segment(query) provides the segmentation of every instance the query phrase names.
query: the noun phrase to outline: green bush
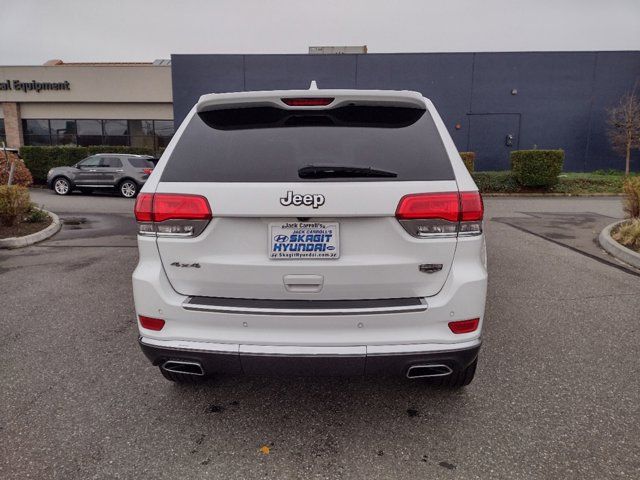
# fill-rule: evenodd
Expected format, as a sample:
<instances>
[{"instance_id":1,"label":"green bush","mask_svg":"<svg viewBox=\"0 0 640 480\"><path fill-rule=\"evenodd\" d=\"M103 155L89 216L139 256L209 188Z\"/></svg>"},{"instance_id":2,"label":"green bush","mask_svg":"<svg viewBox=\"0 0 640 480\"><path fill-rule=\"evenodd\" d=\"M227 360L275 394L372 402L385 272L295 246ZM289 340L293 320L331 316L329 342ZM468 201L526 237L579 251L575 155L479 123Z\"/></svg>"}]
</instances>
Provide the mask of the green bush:
<instances>
[{"instance_id":1,"label":"green bush","mask_svg":"<svg viewBox=\"0 0 640 480\"><path fill-rule=\"evenodd\" d=\"M564 150L521 150L511 152L511 163L512 171L519 184L525 187L543 187L548 188L558 183L558 175L562 172L564 157Z\"/></svg>"},{"instance_id":2,"label":"green bush","mask_svg":"<svg viewBox=\"0 0 640 480\"><path fill-rule=\"evenodd\" d=\"M62 146L58 147L44 146L25 146L20 149L20 153L31 173L35 182L42 184L46 182L46 176L48 171L52 168L60 166L66 166L73 165L79 161L91 155L102 153L114 153L148 155L154 155L153 148L143 147L115 146L91 146L87 147L75 146Z\"/></svg>"},{"instance_id":3,"label":"green bush","mask_svg":"<svg viewBox=\"0 0 640 480\"><path fill-rule=\"evenodd\" d=\"M117 153L139 155L149 155L153 156L154 152L153 148L147 147L140 147L118 146L99 145L97 146L91 146L87 147L88 151L88 155L91 155L103 153Z\"/></svg>"},{"instance_id":4,"label":"green bush","mask_svg":"<svg viewBox=\"0 0 640 480\"><path fill-rule=\"evenodd\" d=\"M25 146L20 149L20 154L29 170L31 171L33 178L36 183L45 183L47 173L50 169L55 167L73 165L89 155L86 147L71 147L67 146L53 147L31 146Z\"/></svg>"},{"instance_id":5,"label":"green bush","mask_svg":"<svg viewBox=\"0 0 640 480\"><path fill-rule=\"evenodd\" d=\"M31 203L28 188L17 185L7 186L3 184L0 188L0 224L8 226L13 226L19 223L31 207Z\"/></svg>"},{"instance_id":6,"label":"green bush","mask_svg":"<svg viewBox=\"0 0 640 480\"><path fill-rule=\"evenodd\" d=\"M478 188L481 193L510 193L519 191L520 187L512 173L508 171L493 171L489 172L474 172L471 174Z\"/></svg>"},{"instance_id":7,"label":"green bush","mask_svg":"<svg viewBox=\"0 0 640 480\"><path fill-rule=\"evenodd\" d=\"M474 172L474 167L476 155L475 152L459 152L460 155L463 161L469 172Z\"/></svg>"},{"instance_id":8,"label":"green bush","mask_svg":"<svg viewBox=\"0 0 640 480\"><path fill-rule=\"evenodd\" d=\"M26 212L25 221L29 223L39 223L47 221L50 218L48 214L44 209L39 207L34 203L32 203L28 211Z\"/></svg>"}]
</instances>

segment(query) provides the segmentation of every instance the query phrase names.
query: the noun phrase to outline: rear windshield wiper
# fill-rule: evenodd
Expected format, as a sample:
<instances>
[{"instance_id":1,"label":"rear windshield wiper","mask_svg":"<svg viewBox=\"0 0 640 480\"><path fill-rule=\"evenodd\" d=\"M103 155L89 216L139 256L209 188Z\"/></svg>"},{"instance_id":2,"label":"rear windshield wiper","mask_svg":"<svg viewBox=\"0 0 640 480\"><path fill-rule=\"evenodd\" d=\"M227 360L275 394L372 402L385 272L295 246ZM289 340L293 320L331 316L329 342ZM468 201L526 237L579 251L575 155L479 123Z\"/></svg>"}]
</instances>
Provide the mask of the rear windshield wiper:
<instances>
[{"instance_id":1,"label":"rear windshield wiper","mask_svg":"<svg viewBox=\"0 0 640 480\"><path fill-rule=\"evenodd\" d=\"M377 177L397 177L398 174L395 172L377 169L370 167L338 166L323 166L309 165L298 170L298 174L300 178L332 178Z\"/></svg>"}]
</instances>

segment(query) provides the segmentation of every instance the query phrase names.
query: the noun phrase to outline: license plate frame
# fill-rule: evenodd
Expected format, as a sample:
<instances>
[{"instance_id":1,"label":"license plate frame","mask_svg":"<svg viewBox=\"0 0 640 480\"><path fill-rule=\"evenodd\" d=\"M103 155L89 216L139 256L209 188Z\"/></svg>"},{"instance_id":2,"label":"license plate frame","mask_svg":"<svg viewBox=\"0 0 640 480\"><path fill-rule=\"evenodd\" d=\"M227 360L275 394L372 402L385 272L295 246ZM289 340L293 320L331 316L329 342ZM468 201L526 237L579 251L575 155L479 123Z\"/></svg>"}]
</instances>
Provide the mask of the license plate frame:
<instances>
[{"instance_id":1,"label":"license plate frame","mask_svg":"<svg viewBox=\"0 0 640 480\"><path fill-rule=\"evenodd\" d=\"M287 222L273 222L268 224L268 258L274 260L334 260L340 258L339 222L311 222L289 221ZM302 241L297 240L302 236Z\"/></svg>"}]
</instances>

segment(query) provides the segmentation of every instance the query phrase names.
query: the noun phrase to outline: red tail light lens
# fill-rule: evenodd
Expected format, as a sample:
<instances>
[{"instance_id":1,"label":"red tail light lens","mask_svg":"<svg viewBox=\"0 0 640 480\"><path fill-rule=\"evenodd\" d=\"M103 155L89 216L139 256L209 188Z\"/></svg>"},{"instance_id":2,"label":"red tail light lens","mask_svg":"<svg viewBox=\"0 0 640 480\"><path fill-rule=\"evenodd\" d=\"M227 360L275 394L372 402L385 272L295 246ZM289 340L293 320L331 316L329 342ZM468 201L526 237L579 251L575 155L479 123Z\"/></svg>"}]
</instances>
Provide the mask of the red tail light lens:
<instances>
[{"instance_id":1,"label":"red tail light lens","mask_svg":"<svg viewBox=\"0 0 640 480\"><path fill-rule=\"evenodd\" d=\"M447 193L417 194L406 195L401 199L396 211L396 217L399 219L441 219L453 222L457 222L459 218L459 200L457 192L445 192Z\"/></svg>"},{"instance_id":2,"label":"red tail light lens","mask_svg":"<svg viewBox=\"0 0 640 480\"><path fill-rule=\"evenodd\" d=\"M469 333L477 330L479 323L479 318L475 318L473 319L458 321L449 322L448 325L451 331L455 334L460 334Z\"/></svg>"},{"instance_id":3,"label":"red tail light lens","mask_svg":"<svg viewBox=\"0 0 640 480\"><path fill-rule=\"evenodd\" d=\"M146 173L144 174L150 175L152 173L153 169L151 168L145 168L143 169L143 173Z\"/></svg>"},{"instance_id":4,"label":"red tail light lens","mask_svg":"<svg viewBox=\"0 0 640 480\"><path fill-rule=\"evenodd\" d=\"M161 331L165 324L165 321L161 319L143 316L139 315L138 317L141 325L143 328L156 331Z\"/></svg>"},{"instance_id":5,"label":"red tail light lens","mask_svg":"<svg viewBox=\"0 0 640 480\"><path fill-rule=\"evenodd\" d=\"M484 210L482 198L479 192L460 192L460 198L462 214L461 221L481 221L483 218L483 212Z\"/></svg>"},{"instance_id":6,"label":"red tail light lens","mask_svg":"<svg viewBox=\"0 0 640 480\"><path fill-rule=\"evenodd\" d=\"M283 98L281 99L286 105L291 106L327 106L333 102L335 98L330 98L324 97L326 98Z\"/></svg>"},{"instance_id":7,"label":"red tail light lens","mask_svg":"<svg viewBox=\"0 0 640 480\"><path fill-rule=\"evenodd\" d=\"M135 217L138 222L153 222L153 194L145 193L140 193L137 198L134 209Z\"/></svg>"},{"instance_id":8,"label":"red tail light lens","mask_svg":"<svg viewBox=\"0 0 640 480\"><path fill-rule=\"evenodd\" d=\"M143 193L138 196L134 210L136 219L138 223L138 234L146 236L181 237L194 237L201 234L213 216L207 198L198 195L180 194L166 194L162 193L154 194Z\"/></svg>"},{"instance_id":9,"label":"red tail light lens","mask_svg":"<svg viewBox=\"0 0 640 480\"><path fill-rule=\"evenodd\" d=\"M412 194L402 197L396 210L396 217L408 233L419 238L463 235L468 236L478 235L482 233L483 204L479 192L439 192L435 193Z\"/></svg>"},{"instance_id":10,"label":"red tail light lens","mask_svg":"<svg viewBox=\"0 0 640 480\"><path fill-rule=\"evenodd\" d=\"M171 219L200 220L210 220L212 217L211 209L206 198L198 195L172 194L161 194L154 194L153 209L153 221L160 222Z\"/></svg>"}]
</instances>

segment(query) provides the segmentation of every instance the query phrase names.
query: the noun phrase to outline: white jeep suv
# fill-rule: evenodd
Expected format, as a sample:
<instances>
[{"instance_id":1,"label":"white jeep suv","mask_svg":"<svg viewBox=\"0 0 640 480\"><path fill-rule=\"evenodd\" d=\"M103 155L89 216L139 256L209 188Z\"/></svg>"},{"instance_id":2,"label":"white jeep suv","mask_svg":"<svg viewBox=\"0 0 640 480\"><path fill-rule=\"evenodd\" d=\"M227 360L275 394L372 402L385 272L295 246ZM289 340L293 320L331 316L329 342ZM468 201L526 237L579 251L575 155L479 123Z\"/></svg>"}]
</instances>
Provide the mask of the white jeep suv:
<instances>
[{"instance_id":1,"label":"white jeep suv","mask_svg":"<svg viewBox=\"0 0 640 480\"><path fill-rule=\"evenodd\" d=\"M203 95L181 125L137 199L135 213L138 224L139 262L132 279L142 350L170 381L191 382L219 373L318 375L322 374L369 375L397 374L412 378L432 378L437 384L460 388L474 377L481 340L487 281L482 198L433 104L419 93L407 91L328 90L296 90Z\"/></svg>"}]
</instances>

